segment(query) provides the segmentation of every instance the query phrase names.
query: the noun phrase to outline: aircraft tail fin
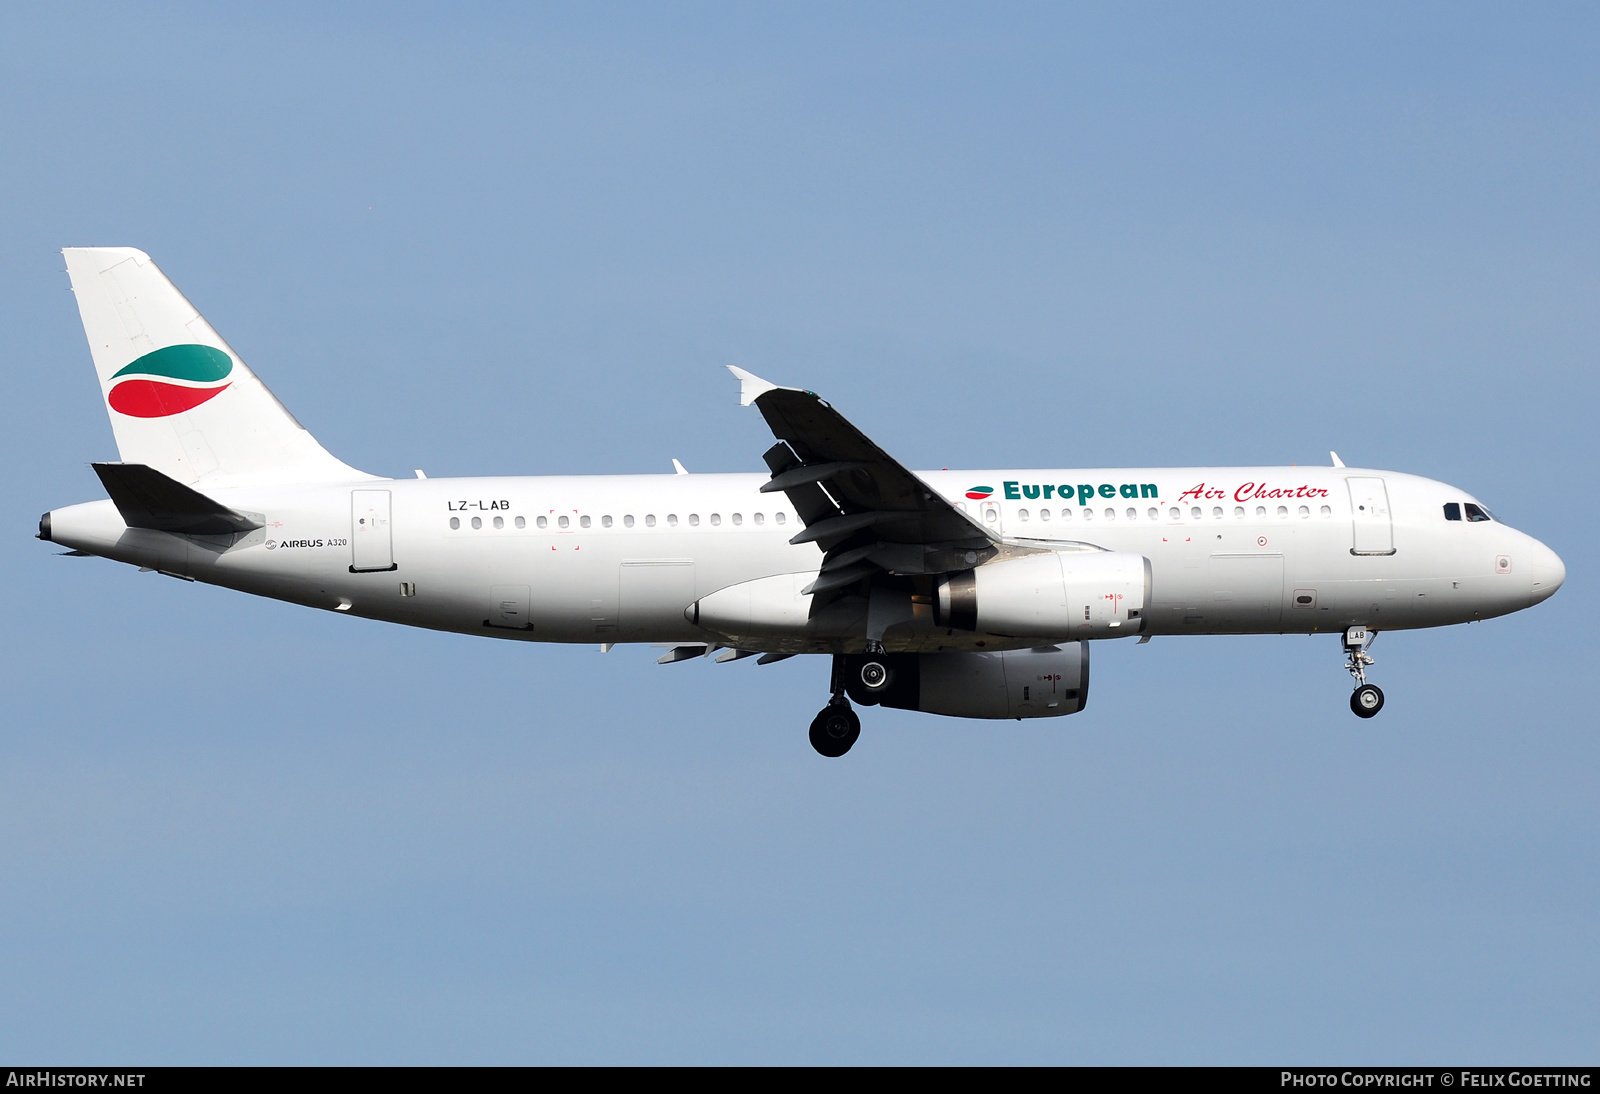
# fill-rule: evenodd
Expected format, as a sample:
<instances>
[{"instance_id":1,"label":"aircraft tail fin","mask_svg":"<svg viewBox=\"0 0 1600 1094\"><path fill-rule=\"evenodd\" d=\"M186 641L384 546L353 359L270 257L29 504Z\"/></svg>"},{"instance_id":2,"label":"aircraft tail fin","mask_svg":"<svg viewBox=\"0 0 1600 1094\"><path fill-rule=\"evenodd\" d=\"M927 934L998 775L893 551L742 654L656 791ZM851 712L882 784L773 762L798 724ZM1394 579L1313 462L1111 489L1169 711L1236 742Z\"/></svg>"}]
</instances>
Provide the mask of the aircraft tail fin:
<instances>
[{"instance_id":1,"label":"aircraft tail fin","mask_svg":"<svg viewBox=\"0 0 1600 1094\"><path fill-rule=\"evenodd\" d=\"M349 481L373 478L332 457L294 418L144 252L131 248L66 248L63 253L121 458L128 464L142 464L181 484L203 484L211 488L257 484Z\"/></svg>"}]
</instances>

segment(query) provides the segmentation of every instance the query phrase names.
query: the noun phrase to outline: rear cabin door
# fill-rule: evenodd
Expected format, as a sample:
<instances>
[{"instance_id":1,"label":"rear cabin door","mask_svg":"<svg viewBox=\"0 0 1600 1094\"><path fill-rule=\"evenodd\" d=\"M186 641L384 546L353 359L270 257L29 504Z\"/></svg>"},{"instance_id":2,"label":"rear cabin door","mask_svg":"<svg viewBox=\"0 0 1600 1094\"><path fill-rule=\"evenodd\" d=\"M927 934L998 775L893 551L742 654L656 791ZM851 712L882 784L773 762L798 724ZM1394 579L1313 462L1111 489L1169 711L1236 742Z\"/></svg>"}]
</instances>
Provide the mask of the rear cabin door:
<instances>
[{"instance_id":1,"label":"rear cabin door","mask_svg":"<svg viewBox=\"0 0 1600 1094\"><path fill-rule=\"evenodd\" d=\"M1353 525L1352 555L1391 555L1395 553L1391 511L1384 480L1376 477L1349 477L1347 481L1350 494Z\"/></svg>"},{"instance_id":2,"label":"rear cabin door","mask_svg":"<svg viewBox=\"0 0 1600 1094\"><path fill-rule=\"evenodd\" d=\"M391 492L386 490L354 490L352 494L352 555L351 572L367 572L388 571L397 569L393 556L391 520Z\"/></svg>"}]
</instances>

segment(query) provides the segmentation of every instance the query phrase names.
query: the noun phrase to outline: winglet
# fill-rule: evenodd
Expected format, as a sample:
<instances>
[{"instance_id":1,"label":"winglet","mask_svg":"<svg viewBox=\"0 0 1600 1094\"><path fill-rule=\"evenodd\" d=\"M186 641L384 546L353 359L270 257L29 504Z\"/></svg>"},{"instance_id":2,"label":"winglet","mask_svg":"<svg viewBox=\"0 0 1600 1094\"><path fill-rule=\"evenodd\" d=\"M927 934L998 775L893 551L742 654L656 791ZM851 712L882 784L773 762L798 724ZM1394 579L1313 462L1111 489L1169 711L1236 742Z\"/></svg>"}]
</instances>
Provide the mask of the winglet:
<instances>
[{"instance_id":1,"label":"winglet","mask_svg":"<svg viewBox=\"0 0 1600 1094\"><path fill-rule=\"evenodd\" d=\"M1330 451L1330 456L1332 460L1332 463L1335 468L1343 468L1346 466L1335 451Z\"/></svg>"},{"instance_id":2,"label":"winglet","mask_svg":"<svg viewBox=\"0 0 1600 1094\"><path fill-rule=\"evenodd\" d=\"M728 365L729 370L740 382L740 406L749 406L761 395L768 391L775 390L778 386L736 366Z\"/></svg>"}]
</instances>

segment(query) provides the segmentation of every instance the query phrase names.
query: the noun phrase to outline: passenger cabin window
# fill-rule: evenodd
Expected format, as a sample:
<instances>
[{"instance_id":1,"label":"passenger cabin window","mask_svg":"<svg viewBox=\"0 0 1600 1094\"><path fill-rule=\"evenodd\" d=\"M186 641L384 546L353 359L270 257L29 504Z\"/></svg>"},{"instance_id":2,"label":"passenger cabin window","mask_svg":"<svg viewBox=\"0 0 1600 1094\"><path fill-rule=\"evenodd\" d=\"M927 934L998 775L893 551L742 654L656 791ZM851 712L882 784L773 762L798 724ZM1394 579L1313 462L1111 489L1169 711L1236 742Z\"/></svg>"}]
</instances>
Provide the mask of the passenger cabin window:
<instances>
[{"instance_id":1,"label":"passenger cabin window","mask_svg":"<svg viewBox=\"0 0 1600 1094\"><path fill-rule=\"evenodd\" d=\"M700 518L698 514L691 513L688 518L688 522L690 526L698 526L700 522Z\"/></svg>"},{"instance_id":2,"label":"passenger cabin window","mask_svg":"<svg viewBox=\"0 0 1600 1094\"><path fill-rule=\"evenodd\" d=\"M1479 506L1473 503L1465 503L1465 513L1467 522L1487 522L1492 519L1489 513Z\"/></svg>"},{"instance_id":3,"label":"passenger cabin window","mask_svg":"<svg viewBox=\"0 0 1600 1094\"><path fill-rule=\"evenodd\" d=\"M495 529L499 530L504 528L504 518L498 515L493 518L493 524Z\"/></svg>"},{"instance_id":4,"label":"passenger cabin window","mask_svg":"<svg viewBox=\"0 0 1600 1094\"><path fill-rule=\"evenodd\" d=\"M678 518L676 514L669 514L667 518L668 525L672 527L676 527L678 523Z\"/></svg>"},{"instance_id":5,"label":"passenger cabin window","mask_svg":"<svg viewBox=\"0 0 1600 1094\"><path fill-rule=\"evenodd\" d=\"M631 528L635 526L635 519L633 515L629 514L623 517L624 527Z\"/></svg>"},{"instance_id":6,"label":"passenger cabin window","mask_svg":"<svg viewBox=\"0 0 1600 1094\"><path fill-rule=\"evenodd\" d=\"M563 515L558 518L558 524L560 528L565 529L570 528L570 517Z\"/></svg>"},{"instance_id":7,"label":"passenger cabin window","mask_svg":"<svg viewBox=\"0 0 1600 1094\"><path fill-rule=\"evenodd\" d=\"M657 522L654 514L648 514L645 518L645 523L647 527L655 527Z\"/></svg>"},{"instance_id":8,"label":"passenger cabin window","mask_svg":"<svg viewBox=\"0 0 1600 1094\"><path fill-rule=\"evenodd\" d=\"M764 514L759 512L758 512L753 515L753 521L757 526L764 524Z\"/></svg>"},{"instance_id":9,"label":"passenger cabin window","mask_svg":"<svg viewBox=\"0 0 1600 1094\"><path fill-rule=\"evenodd\" d=\"M451 517L449 523L451 530L457 530L460 528L460 519L457 517Z\"/></svg>"},{"instance_id":10,"label":"passenger cabin window","mask_svg":"<svg viewBox=\"0 0 1600 1094\"><path fill-rule=\"evenodd\" d=\"M612 515L604 515L602 518L602 526L608 528L612 527L614 522Z\"/></svg>"},{"instance_id":11,"label":"passenger cabin window","mask_svg":"<svg viewBox=\"0 0 1600 1094\"><path fill-rule=\"evenodd\" d=\"M471 519L471 525L474 530L480 530L482 527L482 522L481 518L476 516Z\"/></svg>"},{"instance_id":12,"label":"passenger cabin window","mask_svg":"<svg viewBox=\"0 0 1600 1094\"><path fill-rule=\"evenodd\" d=\"M1029 520L1029 510L1025 508L1017 510L1018 521L1025 521Z\"/></svg>"},{"instance_id":13,"label":"passenger cabin window","mask_svg":"<svg viewBox=\"0 0 1600 1094\"><path fill-rule=\"evenodd\" d=\"M542 515L537 518L536 523L538 528L543 529L548 528L548 518Z\"/></svg>"},{"instance_id":14,"label":"passenger cabin window","mask_svg":"<svg viewBox=\"0 0 1600 1094\"><path fill-rule=\"evenodd\" d=\"M580 516L580 525L584 528L591 528L591 517L587 515Z\"/></svg>"},{"instance_id":15,"label":"passenger cabin window","mask_svg":"<svg viewBox=\"0 0 1600 1094\"><path fill-rule=\"evenodd\" d=\"M743 519L742 514L736 512L731 516L731 520L734 526L741 526Z\"/></svg>"},{"instance_id":16,"label":"passenger cabin window","mask_svg":"<svg viewBox=\"0 0 1600 1094\"><path fill-rule=\"evenodd\" d=\"M721 518L720 514L714 513L710 515L710 524L713 526L720 526L721 522Z\"/></svg>"},{"instance_id":17,"label":"passenger cabin window","mask_svg":"<svg viewBox=\"0 0 1600 1094\"><path fill-rule=\"evenodd\" d=\"M774 515L775 524L782 525L786 523L786 514L781 511Z\"/></svg>"},{"instance_id":18,"label":"passenger cabin window","mask_svg":"<svg viewBox=\"0 0 1600 1094\"><path fill-rule=\"evenodd\" d=\"M525 529L526 525L526 519L522 516L517 516L514 520L515 527L519 529Z\"/></svg>"}]
</instances>

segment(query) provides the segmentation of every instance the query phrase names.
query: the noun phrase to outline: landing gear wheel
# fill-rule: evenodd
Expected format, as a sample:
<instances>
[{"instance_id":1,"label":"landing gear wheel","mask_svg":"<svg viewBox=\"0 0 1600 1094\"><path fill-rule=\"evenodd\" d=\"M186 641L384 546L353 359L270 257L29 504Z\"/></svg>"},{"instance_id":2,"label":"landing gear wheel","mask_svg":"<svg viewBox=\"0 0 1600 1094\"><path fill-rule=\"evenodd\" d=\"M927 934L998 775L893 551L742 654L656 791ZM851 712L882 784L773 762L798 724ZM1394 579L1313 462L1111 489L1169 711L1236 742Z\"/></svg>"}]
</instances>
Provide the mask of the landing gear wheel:
<instances>
[{"instance_id":1,"label":"landing gear wheel","mask_svg":"<svg viewBox=\"0 0 1600 1094\"><path fill-rule=\"evenodd\" d=\"M888 686L892 679L892 675L888 667L881 661L874 659L866 661L862 666L859 675L862 685L870 692L880 692Z\"/></svg>"},{"instance_id":2,"label":"landing gear wheel","mask_svg":"<svg viewBox=\"0 0 1600 1094\"><path fill-rule=\"evenodd\" d=\"M1358 716L1364 718L1370 718L1374 716L1381 710L1384 703L1384 697L1382 691L1377 686L1369 684L1362 684L1352 694L1350 702L1352 711Z\"/></svg>"},{"instance_id":3,"label":"landing gear wheel","mask_svg":"<svg viewBox=\"0 0 1600 1094\"><path fill-rule=\"evenodd\" d=\"M834 758L840 757L849 751L860 735L860 719L849 705L844 703L831 703L816 716L811 724L809 736L811 744L818 753L825 757Z\"/></svg>"}]
</instances>

